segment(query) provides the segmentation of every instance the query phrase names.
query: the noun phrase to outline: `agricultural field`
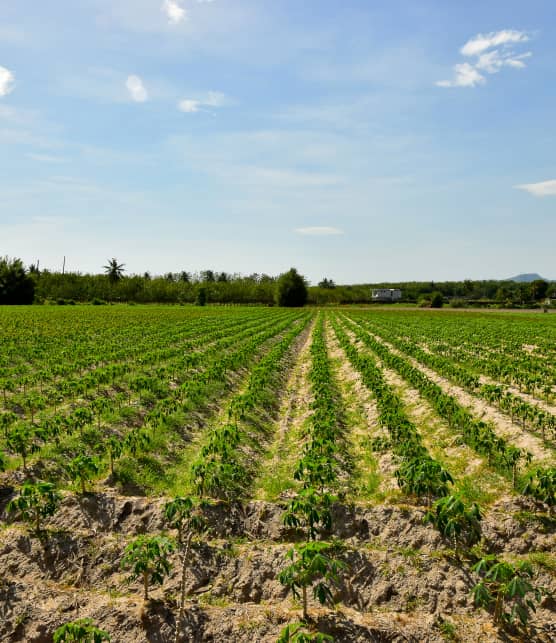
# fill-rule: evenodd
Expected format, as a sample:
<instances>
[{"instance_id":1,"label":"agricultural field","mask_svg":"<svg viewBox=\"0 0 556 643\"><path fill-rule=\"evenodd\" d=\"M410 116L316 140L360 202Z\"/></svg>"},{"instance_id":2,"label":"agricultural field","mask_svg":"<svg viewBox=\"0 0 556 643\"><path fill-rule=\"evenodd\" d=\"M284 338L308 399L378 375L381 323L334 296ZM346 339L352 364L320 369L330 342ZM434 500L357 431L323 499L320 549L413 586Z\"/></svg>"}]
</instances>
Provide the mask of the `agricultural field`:
<instances>
[{"instance_id":1,"label":"agricultural field","mask_svg":"<svg viewBox=\"0 0 556 643\"><path fill-rule=\"evenodd\" d=\"M2 307L0 318L0 641L102 640L104 631L119 642L434 641L556 641L556 315L348 308L319 310L253 307L123 306Z\"/></svg>"}]
</instances>

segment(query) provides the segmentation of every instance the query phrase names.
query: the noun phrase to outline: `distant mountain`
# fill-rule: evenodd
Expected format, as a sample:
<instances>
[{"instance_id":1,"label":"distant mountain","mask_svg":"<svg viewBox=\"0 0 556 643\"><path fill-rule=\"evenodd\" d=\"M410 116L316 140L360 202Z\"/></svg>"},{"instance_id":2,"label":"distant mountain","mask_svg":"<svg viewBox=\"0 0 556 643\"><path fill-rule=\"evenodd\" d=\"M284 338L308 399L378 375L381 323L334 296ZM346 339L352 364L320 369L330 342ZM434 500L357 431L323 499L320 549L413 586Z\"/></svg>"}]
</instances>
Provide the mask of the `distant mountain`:
<instances>
[{"instance_id":1,"label":"distant mountain","mask_svg":"<svg viewBox=\"0 0 556 643\"><path fill-rule=\"evenodd\" d=\"M510 281L524 283L529 283L538 280L550 281L542 277L537 273L528 273L524 274L520 274L514 277L504 280L506 281Z\"/></svg>"}]
</instances>

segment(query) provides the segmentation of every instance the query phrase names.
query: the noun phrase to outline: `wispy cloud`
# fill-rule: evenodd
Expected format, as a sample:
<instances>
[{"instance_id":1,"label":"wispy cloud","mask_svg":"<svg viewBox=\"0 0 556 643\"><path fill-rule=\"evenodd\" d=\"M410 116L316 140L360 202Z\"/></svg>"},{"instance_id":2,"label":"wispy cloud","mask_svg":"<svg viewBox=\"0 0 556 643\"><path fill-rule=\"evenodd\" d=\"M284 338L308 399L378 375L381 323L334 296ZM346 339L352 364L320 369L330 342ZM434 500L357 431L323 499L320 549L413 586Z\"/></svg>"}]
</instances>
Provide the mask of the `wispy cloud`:
<instances>
[{"instance_id":1,"label":"wispy cloud","mask_svg":"<svg viewBox=\"0 0 556 643\"><path fill-rule=\"evenodd\" d=\"M340 235L344 234L342 230L334 227L326 226L313 226L309 227L305 227L297 228L294 230L299 234L311 236L327 236Z\"/></svg>"},{"instance_id":2,"label":"wispy cloud","mask_svg":"<svg viewBox=\"0 0 556 643\"><path fill-rule=\"evenodd\" d=\"M186 20L188 16L187 12L180 4L177 0L164 0L162 5L162 9L167 17L170 24L178 24Z\"/></svg>"},{"instance_id":3,"label":"wispy cloud","mask_svg":"<svg viewBox=\"0 0 556 643\"><path fill-rule=\"evenodd\" d=\"M0 97L5 96L12 92L14 87L15 81L15 77L13 73L8 69L0 65Z\"/></svg>"},{"instance_id":4,"label":"wispy cloud","mask_svg":"<svg viewBox=\"0 0 556 643\"><path fill-rule=\"evenodd\" d=\"M496 32L491 32L487 34L479 34L468 40L459 51L465 57L474 59L474 61L461 63L454 65L454 74L452 79L437 81L436 85L443 88L460 87L473 87L486 83L486 78L484 74L495 74L505 67L516 69L523 69L526 65L524 61L532 56L532 52L517 53L515 47L529 41L529 36L524 32L513 30L504 30Z\"/></svg>"},{"instance_id":5,"label":"wispy cloud","mask_svg":"<svg viewBox=\"0 0 556 643\"><path fill-rule=\"evenodd\" d=\"M496 48L529 41L529 36L524 32L513 30L503 30L496 32L491 32L487 34L479 34L470 39L460 50L461 54L465 56L476 56L480 55L489 49Z\"/></svg>"},{"instance_id":6,"label":"wispy cloud","mask_svg":"<svg viewBox=\"0 0 556 643\"><path fill-rule=\"evenodd\" d=\"M130 95L131 99L135 102L146 102L148 99L148 93L141 78L135 75L130 75L126 81L126 87Z\"/></svg>"},{"instance_id":7,"label":"wispy cloud","mask_svg":"<svg viewBox=\"0 0 556 643\"><path fill-rule=\"evenodd\" d=\"M194 98L183 98L178 104L178 109L185 113L195 113L210 107L215 108L221 107L226 105L230 102L226 95L220 92L212 91L203 96Z\"/></svg>"},{"instance_id":8,"label":"wispy cloud","mask_svg":"<svg viewBox=\"0 0 556 643\"><path fill-rule=\"evenodd\" d=\"M50 163L65 163L65 158L50 155L37 153L27 153L27 157L31 159L39 162Z\"/></svg>"},{"instance_id":9,"label":"wispy cloud","mask_svg":"<svg viewBox=\"0 0 556 643\"><path fill-rule=\"evenodd\" d=\"M542 182L518 185L514 186L517 190L518 189L526 191L535 197L556 196L556 179Z\"/></svg>"}]
</instances>

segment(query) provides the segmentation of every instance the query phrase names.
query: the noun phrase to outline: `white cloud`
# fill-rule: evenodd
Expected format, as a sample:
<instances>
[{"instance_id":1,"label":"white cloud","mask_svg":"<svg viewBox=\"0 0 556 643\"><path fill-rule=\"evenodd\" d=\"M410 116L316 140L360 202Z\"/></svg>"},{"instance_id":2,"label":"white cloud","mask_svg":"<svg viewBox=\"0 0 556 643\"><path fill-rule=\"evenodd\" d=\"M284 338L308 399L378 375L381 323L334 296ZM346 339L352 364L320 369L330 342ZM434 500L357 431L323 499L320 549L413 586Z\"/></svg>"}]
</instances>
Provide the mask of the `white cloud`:
<instances>
[{"instance_id":1,"label":"white cloud","mask_svg":"<svg viewBox=\"0 0 556 643\"><path fill-rule=\"evenodd\" d=\"M178 109L185 113L195 113L201 111L203 107L213 107L215 108L225 106L230 102L226 95L220 92L210 91L205 96L194 98L186 98L181 100L178 104Z\"/></svg>"},{"instance_id":2,"label":"white cloud","mask_svg":"<svg viewBox=\"0 0 556 643\"><path fill-rule=\"evenodd\" d=\"M138 76L134 75L130 75L126 81L126 86L130 95L132 100L136 102L144 102L148 100L148 93L143 83L142 79Z\"/></svg>"},{"instance_id":3,"label":"white cloud","mask_svg":"<svg viewBox=\"0 0 556 643\"><path fill-rule=\"evenodd\" d=\"M506 46L517 43L521 43L529 41L529 37L526 33L514 30L503 30L496 32L491 32L487 34L479 34L470 39L460 50L461 54L465 56L477 56L488 50L497 47Z\"/></svg>"},{"instance_id":4,"label":"white cloud","mask_svg":"<svg viewBox=\"0 0 556 643\"><path fill-rule=\"evenodd\" d=\"M314 236L327 236L340 235L344 234L342 230L334 227L324 226L314 226L310 227L295 228L295 232L303 235Z\"/></svg>"},{"instance_id":5,"label":"white cloud","mask_svg":"<svg viewBox=\"0 0 556 643\"><path fill-rule=\"evenodd\" d=\"M438 81L436 85L440 87L473 87L479 84L484 84L486 81L484 76L468 63L454 65L454 76L453 80Z\"/></svg>"},{"instance_id":6,"label":"white cloud","mask_svg":"<svg viewBox=\"0 0 556 643\"><path fill-rule=\"evenodd\" d=\"M529 36L524 32L512 30L503 30L486 34L479 34L471 39L460 49L460 53L466 57L475 59L473 63L467 62L454 65L454 77L450 80L444 80L436 82L437 86L445 88L456 87L474 87L480 84L486 84L485 74L496 74L504 67L516 69L522 69L526 66L524 60L532 56L531 51L519 54L515 52L515 46L529 41Z\"/></svg>"},{"instance_id":7,"label":"white cloud","mask_svg":"<svg viewBox=\"0 0 556 643\"><path fill-rule=\"evenodd\" d=\"M524 184L513 186L517 189L523 190L528 192L532 195L537 197L552 196L556 196L556 179L542 182L528 184Z\"/></svg>"},{"instance_id":8,"label":"white cloud","mask_svg":"<svg viewBox=\"0 0 556 643\"><path fill-rule=\"evenodd\" d=\"M197 100L193 99L184 99L179 102L178 107L182 112L187 113L193 113L198 112L201 106L201 102Z\"/></svg>"},{"instance_id":9,"label":"white cloud","mask_svg":"<svg viewBox=\"0 0 556 643\"><path fill-rule=\"evenodd\" d=\"M164 0L162 7L162 9L166 15L170 24L178 24L187 19L188 15L186 10L181 6L177 0Z\"/></svg>"},{"instance_id":10,"label":"white cloud","mask_svg":"<svg viewBox=\"0 0 556 643\"><path fill-rule=\"evenodd\" d=\"M8 95L12 91L15 83L15 77L13 73L8 69L0 65L0 97Z\"/></svg>"}]
</instances>

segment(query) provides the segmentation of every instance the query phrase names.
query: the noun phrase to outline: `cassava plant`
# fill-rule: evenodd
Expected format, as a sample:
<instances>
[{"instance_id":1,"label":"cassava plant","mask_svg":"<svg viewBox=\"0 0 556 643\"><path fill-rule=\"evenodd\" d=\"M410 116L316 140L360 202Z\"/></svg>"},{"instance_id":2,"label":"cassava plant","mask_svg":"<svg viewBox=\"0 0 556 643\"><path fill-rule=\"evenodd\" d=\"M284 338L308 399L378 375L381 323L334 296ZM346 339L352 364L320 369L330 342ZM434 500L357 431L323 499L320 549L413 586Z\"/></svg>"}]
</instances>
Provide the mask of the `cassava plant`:
<instances>
[{"instance_id":1,"label":"cassava plant","mask_svg":"<svg viewBox=\"0 0 556 643\"><path fill-rule=\"evenodd\" d=\"M149 536L141 535L127 545L121 563L121 568L130 570L129 582L141 579L143 587L143 597L146 602L149 598L149 585L154 584L162 584L165 576L169 573L171 566L168 556L174 551L174 545L169 539L163 536Z\"/></svg>"},{"instance_id":2,"label":"cassava plant","mask_svg":"<svg viewBox=\"0 0 556 643\"><path fill-rule=\"evenodd\" d=\"M75 484L79 485L81 493L83 496L86 492L86 484L91 482L98 474L100 470L98 462L94 457L87 455L79 455L66 464L66 471L71 481Z\"/></svg>"},{"instance_id":3,"label":"cassava plant","mask_svg":"<svg viewBox=\"0 0 556 643\"><path fill-rule=\"evenodd\" d=\"M59 627L53 634L53 643L100 643L111 640L110 636L107 632L96 627L92 619L80 619L75 621L67 623Z\"/></svg>"},{"instance_id":4,"label":"cassava plant","mask_svg":"<svg viewBox=\"0 0 556 643\"><path fill-rule=\"evenodd\" d=\"M279 573L278 579L293 595L297 599L302 599L303 620L308 620L308 590L312 588L314 598L321 604L333 604L332 586L339 582L339 575L346 567L345 563L333 557L336 548L325 542L307 542L296 546L287 552L287 556L292 563Z\"/></svg>"},{"instance_id":5,"label":"cassava plant","mask_svg":"<svg viewBox=\"0 0 556 643\"><path fill-rule=\"evenodd\" d=\"M54 515L62 498L52 483L40 482L26 482L20 490L18 495L8 503L7 509L9 513L14 513L33 526L36 533L39 534L41 530L41 519Z\"/></svg>"},{"instance_id":6,"label":"cassava plant","mask_svg":"<svg viewBox=\"0 0 556 643\"><path fill-rule=\"evenodd\" d=\"M283 628L276 643L333 643L334 640L332 636L318 632L314 633L308 631L304 623L292 623Z\"/></svg>"},{"instance_id":7,"label":"cassava plant","mask_svg":"<svg viewBox=\"0 0 556 643\"><path fill-rule=\"evenodd\" d=\"M480 539L481 533L480 522L482 518L479 506L475 503L468 509L459 495L450 495L438 499L424 517L424 523L432 523L443 536L453 542L456 555L459 555L459 551L462 546L468 547L474 544Z\"/></svg>"},{"instance_id":8,"label":"cassava plant","mask_svg":"<svg viewBox=\"0 0 556 643\"><path fill-rule=\"evenodd\" d=\"M174 643L178 643L180 632L180 626L185 613L186 595L186 575L190 554L192 542L196 534L200 534L206 529L206 522L203 515L202 510L206 503L190 497L177 497L165 505L164 515L171 527L177 530L178 534L177 542L179 555L181 560L181 570L179 611L175 627Z\"/></svg>"},{"instance_id":9,"label":"cassava plant","mask_svg":"<svg viewBox=\"0 0 556 643\"><path fill-rule=\"evenodd\" d=\"M515 565L504 561L499 561L493 556L486 556L476 563L472 569L482 578L471 591L476 605L492 611L494 623L498 625L510 625L518 621L523 627L527 626L531 613L536 611L536 605L542 600L542 596L547 594L547 590L542 587L536 587L532 585L533 570L530 564L526 562L521 562Z\"/></svg>"}]
</instances>

